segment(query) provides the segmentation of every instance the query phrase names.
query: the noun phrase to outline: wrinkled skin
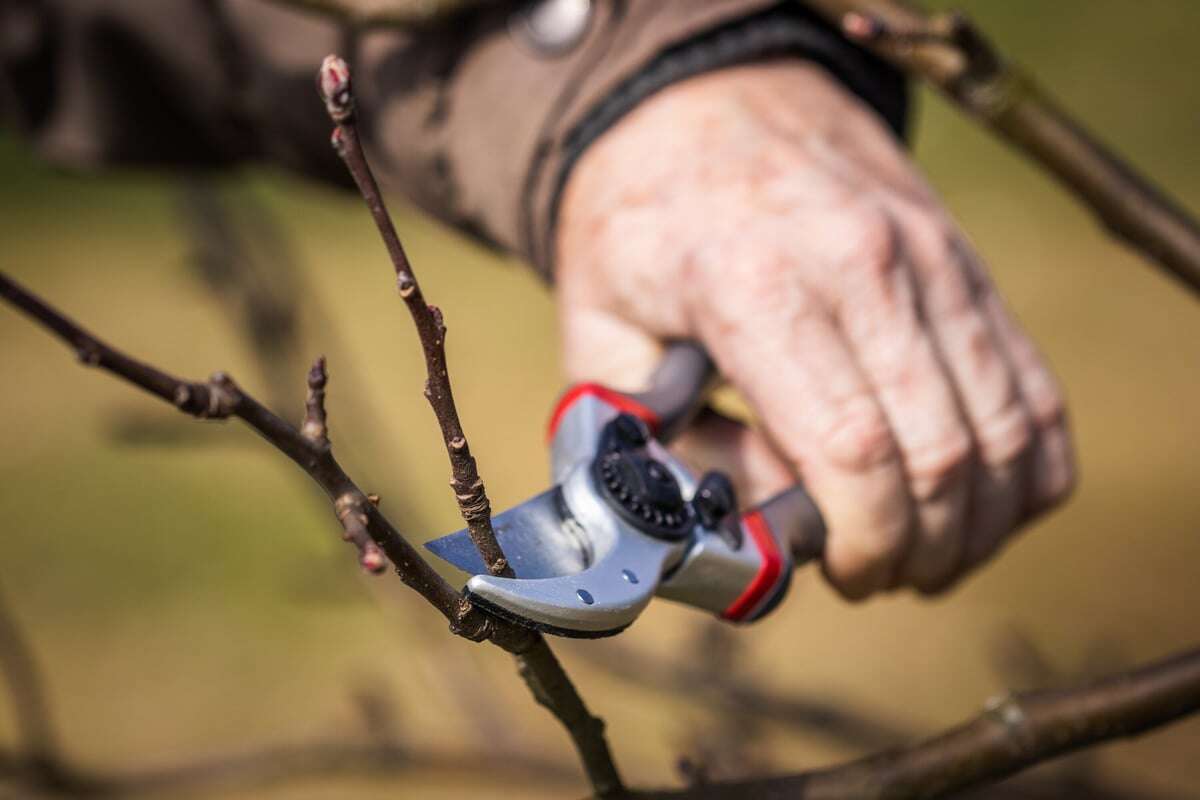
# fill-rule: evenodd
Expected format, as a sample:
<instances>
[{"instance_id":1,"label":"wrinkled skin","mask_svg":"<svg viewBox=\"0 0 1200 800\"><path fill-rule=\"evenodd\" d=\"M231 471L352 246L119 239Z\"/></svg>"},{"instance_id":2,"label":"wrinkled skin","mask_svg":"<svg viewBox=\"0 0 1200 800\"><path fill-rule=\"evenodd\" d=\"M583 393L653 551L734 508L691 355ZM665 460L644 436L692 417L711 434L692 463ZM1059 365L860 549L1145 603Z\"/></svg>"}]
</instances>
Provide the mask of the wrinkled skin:
<instances>
[{"instance_id":1,"label":"wrinkled skin","mask_svg":"<svg viewBox=\"0 0 1200 800\"><path fill-rule=\"evenodd\" d=\"M757 429L709 412L680 444L685 456L699 465L731 470L745 499L760 499L802 477L821 508L829 529L824 571L832 585L852 600L899 585L938 592L996 552L1022 524L1066 499L1075 479L1062 393L1048 367L997 296L979 258L883 122L819 67L781 61L722 70L675 85L645 101L588 150L570 176L559 218L556 283L568 375L632 389L650 372L665 338L698 338L762 423Z\"/></svg>"}]
</instances>

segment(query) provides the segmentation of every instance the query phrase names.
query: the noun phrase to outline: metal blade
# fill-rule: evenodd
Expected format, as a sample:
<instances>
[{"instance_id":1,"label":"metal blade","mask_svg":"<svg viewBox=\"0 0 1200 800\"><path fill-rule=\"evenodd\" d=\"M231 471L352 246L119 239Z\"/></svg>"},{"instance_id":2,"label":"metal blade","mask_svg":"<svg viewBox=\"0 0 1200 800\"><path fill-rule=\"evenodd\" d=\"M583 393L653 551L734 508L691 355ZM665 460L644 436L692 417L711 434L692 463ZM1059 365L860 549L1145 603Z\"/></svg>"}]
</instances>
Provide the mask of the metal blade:
<instances>
[{"instance_id":1,"label":"metal blade","mask_svg":"<svg viewBox=\"0 0 1200 800\"><path fill-rule=\"evenodd\" d=\"M581 527L576 523L567 510L559 487L555 487L493 517L493 525L497 538L517 577L523 579L546 578L576 574L587 568L591 560L591 548ZM487 570L467 531L464 529L424 544L428 550L449 563L471 575L487 574Z\"/></svg>"}]
</instances>

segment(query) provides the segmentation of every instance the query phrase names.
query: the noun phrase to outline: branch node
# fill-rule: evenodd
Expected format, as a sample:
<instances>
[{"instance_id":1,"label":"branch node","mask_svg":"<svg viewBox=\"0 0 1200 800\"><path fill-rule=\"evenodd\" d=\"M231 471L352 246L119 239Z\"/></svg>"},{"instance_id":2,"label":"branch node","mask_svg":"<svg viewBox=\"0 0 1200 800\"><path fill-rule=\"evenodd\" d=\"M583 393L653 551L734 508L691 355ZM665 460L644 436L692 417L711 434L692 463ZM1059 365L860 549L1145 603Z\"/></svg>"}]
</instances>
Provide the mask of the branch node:
<instances>
[{"instance_id":1,"label":"branch node","mask_svg":"<svg viewBox=\"0 0 1200 800\"><path fill-rule=\"evenodd\" d=\"M1035 744L1034 737L1027 727L1028 718L1019 701L1019 697L1010 692L993 696L984 702L984 716L998 723L1004 728L1005 734L1017 752L1024 752L1032 749Z\"/></svg>"},{"instance_id":2,"label":"branch node","mask_svg":"<svg viewBox=\"0 0 1200 800\"><path fill-rule=\"evenodd\" d=\"M95 366L99 364L101 359L101 351L89 342L77 343L76 350L77 358L83 364L89 366Z\"/></svg>"},{"instance_id":3,"label":"branch node","mask_svg":"<svg viewBox=\"0 0 1200 800\"><path fill-rule=\"evenodd\" d=\"M349 491L335 498L334 505L335 513L343 528L343 539L354 544L359 553L359 564L367 573L380 574L386 569L386 559L380 549L371 538L368 529L369 518L364 505L368 499L357 492Z\"/></svg>"},{"instance_id":4,"label":"branch node","mask_svg":"<svg viewBox=\"0 0 1200 800\"><path fill-rule=\"evenodd\" d=\"M397 275L397 287L401 298L406 300L412 296L416 288L416 285L410 273L400 271Z\"/></svg>"},{"instance_id":5,"label":"branch node","mask_svg":"<svg viewBox=\"0 0 1200 800\"><path fill-rule=\"evenodd\" d=\"M308 390L305 417L301 427L301 433L306 440L320 447L325 447L329 445L325 399L325 388L327 384L326 359L322 356L316 359L308 374L307 380Z\"/></svg>"}]
</instances>

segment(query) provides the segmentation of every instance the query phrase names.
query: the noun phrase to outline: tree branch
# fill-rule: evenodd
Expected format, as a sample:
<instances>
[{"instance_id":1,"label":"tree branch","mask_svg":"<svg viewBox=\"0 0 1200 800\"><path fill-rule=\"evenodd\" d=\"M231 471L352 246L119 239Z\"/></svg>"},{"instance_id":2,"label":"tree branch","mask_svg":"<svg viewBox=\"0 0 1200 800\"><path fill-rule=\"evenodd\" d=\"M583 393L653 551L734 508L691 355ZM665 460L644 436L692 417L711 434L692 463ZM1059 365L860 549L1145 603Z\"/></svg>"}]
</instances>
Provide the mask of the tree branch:
<instances>
[{"instance_id":1,"label":"tree branch","mask_svg":"<svg viewBox=\"0 0 1200 800\"><path fill-rule=\"evenodd\" d=\"M306 419L300 432L241 390L225 373L217 373L206 383L184 381L126 355L94 336L0 272L0 296L56 334L74 349L83 364L100 367L171 403L184 412L201 419L239 418L295 463L321 487L332 501L346 538L359 548L361 564L369 570L375 567L377 553L364 538L363 532L392 562L401 580L420 594L449 620L452 632L474 641L488 640L516 656L521 673L541 703L551 710L568 730L597 796L610 796L623 788L603 733L603 723L590 712L543 638L531 631L493 617L475 608L437 574L381 513L370 496L361 491L333 457L327 434L322 396L326 382L323 360L319 359L310 373Z\"/></svg>"},{"instance_id":2,"label":"tree branch","mask_svg":"<svg viewBox=\"0 0 1200 800\"><path fill-rule=\"evenodd\" d=\"M366 203L394 267L398 291L405 303L420 339L427 371L424 393L434 412L442 432L452 470L452 486L471 538L492 575L516 577L496 540L491 521L490 502L462 427L452 392L445 354L446 327L439 309L426 303L419 283L396 232L361 146L355 116L355 106L348 65L338 56L329 56L322 63L318 77L318 87L335 127L332 137L333 146L348 168Z\"/></svg>"},{"instance_id":3,"label":"tree branch","mask_svg":"<svg viewBox=\"0 0 1200 800\"><path fill-rule=\"evenodd\" d=\"M840 766L782 777L705 785L678 791L640 793L634 796L649 799L719 800L750 797L807 800L899 800L935 798L1007 776L1039 762L1104 741L1137 735L1200 710L1200 649L1194 649L1150 665L1077 688L1036 691L1006 696L989 701L980 717L916 745L885 752Z\"/></svg>"},{"instance_id":4,"label":"tree branch","mask_svg":"<svg viewBox=\"0 0 1200 800\"><path fill-rule=\"evenodd\" d=\"M328 440L306 437L244 392L224 373L217 372L206 382L190 382L168 374L116 350L57 311L0 272L0 297L45 326L74 349L82 364L99 367L176 406L181 411L199 419L239 418L307 473L335 503L341 516L346 509L355 512L351 527L362 523L374 544L390 558L400 578L464 631L473 629L463 621L461 596L439 576L385 519L334 459ZM481 633L488 627L480 612L476 612L473 628ZM313 369L324 385L324 364L320 359ZM348 539L358 544L356 528L344 527ZM372 558L360 547L368 568Z\"/></svg>"},{"instance_id":5,"label":"tree branch","mask_svg":"<svg viewBox=\"0 0 1200 800\"><path fill-rule=\"evenodd\" d=\"M383 240L395 272L398 290L408 309L421 342L427 370L425 394L437 418L452 467L451 486L473 542L492 575L515 577L497 540L491 522L490 502L464 433L452 393L445 354L445 326L440 310L426 303L420 285L398 237L364 153L357 128L351 78L346 62L333 54L324 59L317 77L317 87L335 127L330 141L346 165L360 191ZM543 636L495 620L497 628L509 627L526 636L519 648L507 648L517 657L518 669L536 699L553 714L569 732L596 794L603 797L622 791L623 786L605 738L603 721L591 714Z\"/></svg>"},{"instance_id":6,"label":"tree branch","mask_svg":"<svg viewBox=\"0 0 1200 800\"><path fill-rule=\"evenodd\" d=\"M959 13L929 15L901 0L804 0L850 36L901 69L920 76L942 91L951 101L1052 174L1100 219L1101 225L1194 291L1200 294L1200 225L1176 202L1164 194L1066 112L1019 67L1005 59L967 18Z\"/></svg>"}]
</instances>

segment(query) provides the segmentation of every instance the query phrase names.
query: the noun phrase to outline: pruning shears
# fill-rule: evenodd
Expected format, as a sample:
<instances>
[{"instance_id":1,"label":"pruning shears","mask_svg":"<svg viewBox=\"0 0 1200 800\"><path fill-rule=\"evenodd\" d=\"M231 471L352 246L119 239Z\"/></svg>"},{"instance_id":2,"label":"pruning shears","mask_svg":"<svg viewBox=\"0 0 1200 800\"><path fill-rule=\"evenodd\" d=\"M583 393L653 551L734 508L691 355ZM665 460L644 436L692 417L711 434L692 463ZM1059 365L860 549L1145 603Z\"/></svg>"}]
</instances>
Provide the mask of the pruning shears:
<instances>
[{"instance_id":1,"label":"pruning shears","mask_svg":"<svg viewBox=\"0 0 1200 800\"><path fill-rule=\"evenodd\" d=\"M824 526L820 513L801 485L794 486L755 508L739 512L733 485L725 474L712 471L698 478L664 447L701 410L715 372L706 352L693 342L669 344L645 391L625 394L595 383L574 384L561 396L552 414L548 429L553 487L494 517L495 534L517 577L507 578L490 575L465 529L427 543L428 550L471 575L464 591L471 601L495 615L549 634L587 638L615 635L630 625L656 595L703 609L731 622L753 622L773 610L786 594L794 567L820 556L824 545Z\"/></svg>"}]
</instances>

